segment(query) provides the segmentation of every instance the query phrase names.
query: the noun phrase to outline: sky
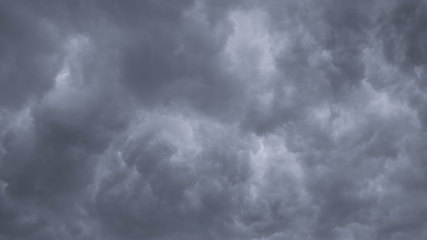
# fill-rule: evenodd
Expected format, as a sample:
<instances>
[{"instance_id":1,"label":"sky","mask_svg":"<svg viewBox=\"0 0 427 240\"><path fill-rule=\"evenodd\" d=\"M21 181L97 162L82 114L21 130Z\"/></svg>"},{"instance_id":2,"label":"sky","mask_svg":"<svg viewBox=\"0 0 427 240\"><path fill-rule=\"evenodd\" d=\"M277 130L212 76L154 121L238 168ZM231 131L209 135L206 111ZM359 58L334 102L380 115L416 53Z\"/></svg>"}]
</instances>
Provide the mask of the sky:
<instances>
[{"instance_id":1,"label":"sky","mask_svg":"<svg viewBox=\"0 0 427 240\"><path fill-rule=\"evenodd\" d=\"M427 240L427 1L417 0L127 0L0 0L0 240L11 240L318 240Z\"/></svg>"}]
</instances>

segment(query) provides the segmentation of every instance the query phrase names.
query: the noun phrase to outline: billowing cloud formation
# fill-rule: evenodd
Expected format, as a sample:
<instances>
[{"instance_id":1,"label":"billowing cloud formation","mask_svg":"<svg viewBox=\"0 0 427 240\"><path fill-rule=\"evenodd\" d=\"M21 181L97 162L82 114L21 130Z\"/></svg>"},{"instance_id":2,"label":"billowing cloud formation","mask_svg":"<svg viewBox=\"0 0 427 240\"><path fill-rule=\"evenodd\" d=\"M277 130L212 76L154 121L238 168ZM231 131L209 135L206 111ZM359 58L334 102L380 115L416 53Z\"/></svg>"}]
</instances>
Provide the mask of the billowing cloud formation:
<instances>
[{"instance_id":1,"label":"billowing cloud formation","mask_svg":"<svg viewBox=\"0 0 427 240\"><path fill-rule=\"evenodd\" d=\"M427 4L422 0L364 1L315 0L297 1L209 1L205 0L157 1L144 0L70 1L0 1L0 239L148 239L159 240L182 239L365 239L427 239L427 90L425 82L427 74Z\"/></svg>"}]
</instances>

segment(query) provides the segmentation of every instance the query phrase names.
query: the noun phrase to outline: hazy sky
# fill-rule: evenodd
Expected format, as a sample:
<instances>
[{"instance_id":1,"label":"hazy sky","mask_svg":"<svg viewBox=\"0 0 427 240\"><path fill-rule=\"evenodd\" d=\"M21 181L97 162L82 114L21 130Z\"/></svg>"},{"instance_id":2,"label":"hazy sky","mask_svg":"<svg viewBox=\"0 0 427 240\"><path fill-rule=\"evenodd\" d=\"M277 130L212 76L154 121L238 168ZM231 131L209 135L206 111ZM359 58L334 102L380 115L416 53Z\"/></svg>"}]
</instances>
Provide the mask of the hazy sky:
<instances>
[{"instance_id":1,"label":"hazy sky","mask_svg":"<svg viewBox=\"0 0 427 240\"><path fill-rule=\"evenodd\" d=\"M427 1L413 0L70 0L0 0L0 240L390 240L427 240Z\"/></svg>"}]
</instances>

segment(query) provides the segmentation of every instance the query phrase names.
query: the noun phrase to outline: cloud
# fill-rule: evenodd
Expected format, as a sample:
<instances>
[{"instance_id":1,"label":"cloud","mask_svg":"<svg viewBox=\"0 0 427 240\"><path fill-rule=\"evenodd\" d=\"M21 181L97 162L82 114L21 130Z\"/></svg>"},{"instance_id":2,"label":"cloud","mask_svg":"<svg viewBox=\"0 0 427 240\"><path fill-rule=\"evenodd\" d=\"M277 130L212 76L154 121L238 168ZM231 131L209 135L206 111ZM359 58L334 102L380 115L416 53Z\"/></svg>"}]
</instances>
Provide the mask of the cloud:
<instances>
[{"instance_id":1,"label":"cloud","mask_svg":"<svg viewBox=\"0 0 427 240\"><path fill-rule=\"evenodd\" d=\"M0 179L0 239L287 239L423 239L426 235L426 165L424 160L426 145L425 50L423 24L426 4L422 1L264 1L109 1L43 1L0 3Z\"/></svg>"},{"instance_id":2,"label":"cloud","mask_svg":"<svg viewBox=\"0 0 427 240\"><path fill-rule=\"evenodd\" d=\"M48 25L44 25L42 19L37 18L32 12L25 7L19 4L13 4L1 3L1 20L2 36L0 40L1 50L1 69L0 102L3 107L7 109L20 107L25 104L33 98L38 97L51 87L52 81L50 80L55 73L56 48L54 38L56 37L51 33Z\"/></svg>"}]
</instances>

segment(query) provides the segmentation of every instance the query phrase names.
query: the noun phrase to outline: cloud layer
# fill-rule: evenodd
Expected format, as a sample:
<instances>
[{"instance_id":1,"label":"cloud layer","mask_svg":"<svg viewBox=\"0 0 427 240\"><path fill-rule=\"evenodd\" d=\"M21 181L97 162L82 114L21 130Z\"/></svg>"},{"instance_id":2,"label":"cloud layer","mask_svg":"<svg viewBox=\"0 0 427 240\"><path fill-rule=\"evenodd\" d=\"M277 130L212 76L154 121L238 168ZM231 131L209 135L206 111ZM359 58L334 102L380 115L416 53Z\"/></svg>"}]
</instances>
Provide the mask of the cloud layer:
<instances>
[{"instance_id":1,"label":"cloud layer","mask_svg":"<svg viewBox=\"0 0 427 240\"><path fill-rule=\"evenodd\" d=\"M427 3L421 0L365 1L335 0L269 1L210 1L204 0L160 1L143 0L71 1L36 0L32 1L0 1L0 239L107 239L151 239L156 240L197 239L296 239L381 239L427 239L427 86L425 82L427 75Z\"/></svg>"}]
</instances>

